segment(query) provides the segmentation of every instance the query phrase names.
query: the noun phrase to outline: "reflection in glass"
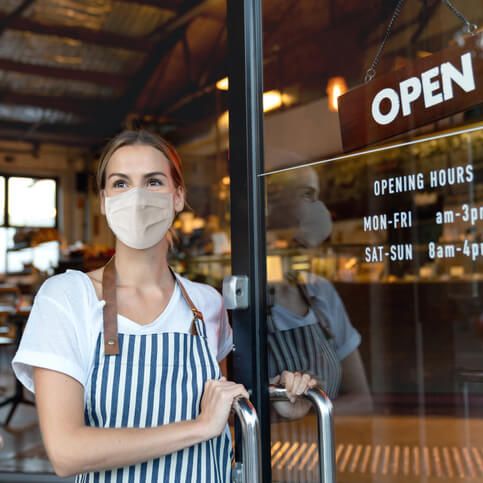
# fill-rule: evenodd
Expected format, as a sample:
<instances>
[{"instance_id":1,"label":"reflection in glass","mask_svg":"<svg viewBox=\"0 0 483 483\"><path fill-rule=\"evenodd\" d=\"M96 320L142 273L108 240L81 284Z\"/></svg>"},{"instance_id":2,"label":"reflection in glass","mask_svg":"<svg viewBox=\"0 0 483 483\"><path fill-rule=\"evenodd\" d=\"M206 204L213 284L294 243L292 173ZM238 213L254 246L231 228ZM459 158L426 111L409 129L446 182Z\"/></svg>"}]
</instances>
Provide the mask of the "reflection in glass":
<instances>
[{"instance_id":1,"label":"reflection in glass","mask_svg":"<svg viewBox=\"0 0 483 483\"><path fill-rule=\"evenodd\" d=\"M481 295L483 275L483 129L465 133L449 132L447 137L386 150L271 174L266 177L269 309L267 320L269 332L269 375L273 380L281 370L306 371L316 375L334 402L337 467L340 481L430 481L435 477L447 482L483 479L482 457L483 439L483 300ZM272 470L275 481L318 481L316 458L316 429L314 416L307 406L287 412L273 405L272 444Z\"/></svg>"},{"instance_id":2,"label":"reflection in glass","mask_svg":"<svg viewBox=\"0 0 483 483\"><path fill-rule=\"evenodd\" d=\"M330 237L333 225L330 212L320 198L320 188L317 172L309 167L270 176L267 181L267 237L270 249L282 249L281 254L268 256L268 278L267 315L269 380L275 383L291 380L289 374L310 374L322 387L335 404L336 410L340 412L364 413L370 411L372 406L367 380L358 349L362 338L351 323L342 301L332 283L326 278L312 272L308 257L296 252L305 249L314 250L325 240ZM305 422L298 424L280 424L272 429L272 437L291 441L291 445L314 446L314 415L310 413ZM273 404L275 415L285 419L296 420L308 414L310 407L307 401L299 400L294 404L277 402ZM295 253L289 258L283 255L284 251Z\"/></svg>"},{"instance_id":3,"label":"reflection in glass","mask_svg":"<svg viewBox=\"0 0 483 483\"><path fill-rule=\"evenodd\" d=\"M343 303L329 280L310 271L310 265L305 264L301 257L294 265L283 267L279 274L279 281L269 275L268 319L269 375L272 379L284 371L310 373L317 378L330 398L334 399L338 396L341 385L346 400L351 396L368 394L367 383L357 349L361 340L360 335L351 324ZM332 229L331 216L326 206L319 198L319 184L316 171L312 168L299 169L296 176L289 172L270 177L267 186L269 203L267 226L272 245L283 243L292 248L314 248L330 236ZM351 374L357 382L344 380L344 374ZM362 409L361 400L354 398L358 410ZM343 370L342 364L348 366Z\"/></svg>"}]
</instances>

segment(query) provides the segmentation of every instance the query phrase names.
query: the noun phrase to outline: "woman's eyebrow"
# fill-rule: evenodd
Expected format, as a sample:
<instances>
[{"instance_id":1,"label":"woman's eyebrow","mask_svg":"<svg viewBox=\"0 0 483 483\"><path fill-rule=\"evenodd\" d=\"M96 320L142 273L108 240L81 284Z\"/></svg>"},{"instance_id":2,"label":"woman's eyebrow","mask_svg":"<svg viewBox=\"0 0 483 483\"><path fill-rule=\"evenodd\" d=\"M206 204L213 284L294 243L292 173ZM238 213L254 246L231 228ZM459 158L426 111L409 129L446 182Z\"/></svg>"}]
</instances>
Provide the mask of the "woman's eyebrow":
<instances>
[{"instance_id":1,"label":"woman's eyebrow","mask_svg":"<svg viewBox=\"0 0 483 483\"><path fill-rule=\"evenodd\" d=\"M147 178L157 175L160 175L166 177L167 179L167 175L165 173L157 171L158 172L153 172L147 173L142 177ZM121 173L112 173L108 176L108 180L109 179L114 176L117 176L122 178L129 179L129 176L125 174Z\"/></svg>"},{"instance_id":2,"label":"woman's eyebrow","mask_svg":"<svg viewBox=\"0 0 483 483\"><path fill-rule=\"evenodd\" d=\"M158 171L156 172L151 172L144 175L144 178L147 178L152 176L159 175L163 176L167 178L167 175L163 172Z\"/></svg>"},{"instance_id":3,"label":"woman's eyebrow","mask_svg":"<svg viewBox=\"0 0 483 483\"><path fill-rule=\"evenodd\" d=\"M109 179L114 176L123 177L121 178L129 179L129 176L125 174L121 173L112 173L108 176L108 180Z\"/></svg>"}]
</instances>

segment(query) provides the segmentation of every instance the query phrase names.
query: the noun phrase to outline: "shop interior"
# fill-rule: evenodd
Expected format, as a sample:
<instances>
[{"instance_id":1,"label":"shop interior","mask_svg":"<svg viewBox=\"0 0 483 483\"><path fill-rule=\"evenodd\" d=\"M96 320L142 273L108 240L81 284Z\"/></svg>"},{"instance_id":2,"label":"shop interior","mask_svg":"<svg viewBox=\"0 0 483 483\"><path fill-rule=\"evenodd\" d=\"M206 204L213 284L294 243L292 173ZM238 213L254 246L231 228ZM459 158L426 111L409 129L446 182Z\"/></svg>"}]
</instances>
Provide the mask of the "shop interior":
<instances>
[{"instance_id":1,"label":"shop interior","mask_svg":"<svg viewBox=\"0 0 483 483\"><path fill-rule=\"evenodd\" d=\"M482 104L382 142L352 154L343 151L336 98L361 83L383 39L397 2L341 0L263 1L264 58L264 130L267 209L267 284L282 283L288 271L307 272L329 281L341 299L351 323L361 335L360 352L374 403L370 413L336 414L336 452L339 482L479 481L483 480L483 163L483 108ZM114 238L102 216L95 184L97 161L105 141L123 128L144 128L159 134L174 144L182 157L190 206L175 219L176 241L169 258L175 271L221 290L223 278L231 273L230 198L226 4L221 0L2 0L0 7L0 457L0 475L33 474L37 481L57 481L43 448L32 396L17 385L9 366L37 290L46 278L69 269L88 271L104 265L113 254ZM439 0L408 0L398 17L376 69L379 76L456 44L464 33L461 19ZM275 481L317 481L313 413L301 421L274 423L272 438L272 469ZM303 247L292 244L296 221L282 220L291 192L285 189L308 165L317 179L316 197L326 206L331 219L331 231L317 246ZM472 181L388 198L374 196L374 180L449 169L472 164ZM367 224L388 222L376 214L410 209L416 220L409 230L369 229ZM378 260L366 247L392 244L412 253L410 258ZM457 2L473 24L483 27L482 1ZM464 204L478 209L449 223L435 223L435 216L462 209ZM443 247L464 248L466 241L477 247L473 257ZM443 255L427 254L430 247Z\"/></svg>"}]
</instances>

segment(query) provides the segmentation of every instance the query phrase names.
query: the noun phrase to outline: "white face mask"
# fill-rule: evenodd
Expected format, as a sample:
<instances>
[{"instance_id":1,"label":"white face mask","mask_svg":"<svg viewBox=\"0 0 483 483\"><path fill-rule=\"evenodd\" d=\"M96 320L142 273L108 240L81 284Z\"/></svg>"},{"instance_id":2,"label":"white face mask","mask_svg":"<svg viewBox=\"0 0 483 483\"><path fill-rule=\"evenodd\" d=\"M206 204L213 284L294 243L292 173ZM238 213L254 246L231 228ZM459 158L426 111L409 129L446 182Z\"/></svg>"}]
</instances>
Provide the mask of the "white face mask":
<instances>
[{"instance_id":1,"label":"white face mask","mask_svg":"<svg viewBox=\"0 0 483 483\"><path fill-rule=\"evenodd\" d=\"M105 209L107 221L109 226L119 240L129 247L137 249L146 249L155 245L165 236L173 221L175 213L174 211L173 192L163 193L148 190L144 188L133 188L121 194L105 198Z\"/></svg>"},{"instance_id":2,"label":"white face mask","mask_svg":"<svg viewBox=\"0 0 483 483\"><path fill-rule=\"evenodd\" d=\"M298 205L299 226L295 235L295 239L305 247L317 247L319 244L330 236L332 229L332 222L330 213L324 203L319 200L313 201L301 200Z\"/></svg>"}]
</instances>

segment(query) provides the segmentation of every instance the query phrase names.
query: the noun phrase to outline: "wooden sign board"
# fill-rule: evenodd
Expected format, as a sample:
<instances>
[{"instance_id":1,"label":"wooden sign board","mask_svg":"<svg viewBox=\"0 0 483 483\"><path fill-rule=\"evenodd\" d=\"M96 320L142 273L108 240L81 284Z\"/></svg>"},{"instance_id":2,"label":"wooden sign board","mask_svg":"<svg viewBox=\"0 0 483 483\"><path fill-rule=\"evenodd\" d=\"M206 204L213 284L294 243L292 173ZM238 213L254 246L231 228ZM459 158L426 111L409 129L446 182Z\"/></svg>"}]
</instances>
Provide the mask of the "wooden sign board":
<instances>
[{"instance_id":1,"label":"wooden sign board","mask_svg":"<svg viewBox=\"0 0 483 483\"><path fill-rule=\"evenodd\" d=\"M465 45L461 47L452 47L413 62L407 66L380 77L376 77L371 81L346 93L338 98L339 116L344 151L360 148L433 122L483 103L483 32L465 38Z\"/></svg>"}]
</instances>

